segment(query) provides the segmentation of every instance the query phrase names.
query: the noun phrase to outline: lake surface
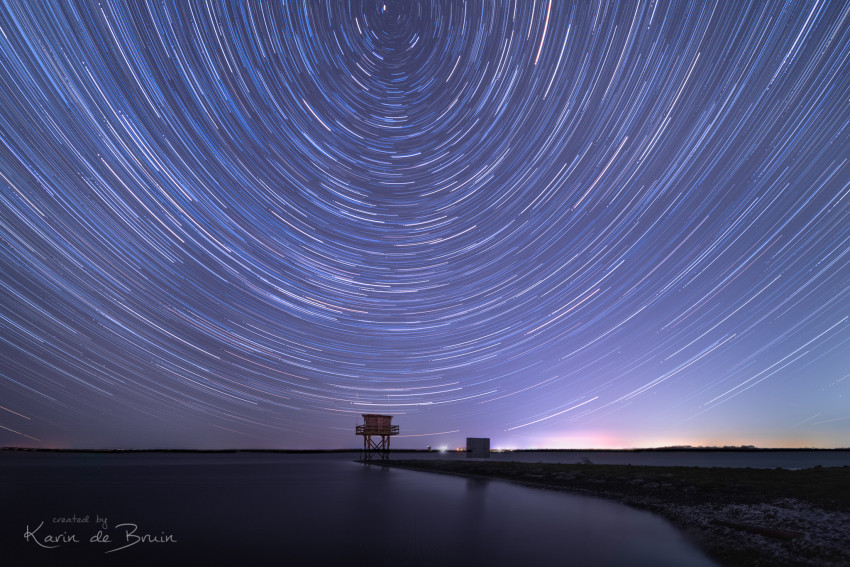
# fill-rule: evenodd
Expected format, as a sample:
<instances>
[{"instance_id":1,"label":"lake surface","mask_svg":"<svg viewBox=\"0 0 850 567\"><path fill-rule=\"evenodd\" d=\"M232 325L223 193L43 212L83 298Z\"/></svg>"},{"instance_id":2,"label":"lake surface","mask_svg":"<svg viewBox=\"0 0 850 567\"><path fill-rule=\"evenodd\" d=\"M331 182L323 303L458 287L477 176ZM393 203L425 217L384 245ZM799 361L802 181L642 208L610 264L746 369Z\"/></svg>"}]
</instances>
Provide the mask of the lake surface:
<instances>
[{"instance_id":1,"label":"lake surface","mask_svg":"<svg viewBox=\"0 0 850 567\"><path fill-rule=\"evenodd\" d=\"M800 450L718 451L527 451L491 453L490 460L573 464L586 459L596 464L662 466L732 467L804 469L818 466L829 467L850 466L850 450ZM418 453L395 453L393 457L399 459L466 459L465 452L449 451L443 452L434 451Z\"/></svg>"},{"instance_id":2,"label":"lake surface","mask_svg":"<svg viewBox=\"0 0 850 567\"><path fill-rule=\"evenodd\" d=\"M5 564L60 565L76 564L99 565L253 564L306 565L444 565L471 566L562 565L711 566L711 562L667 521L653 514L599 499L525 487L498 480L471 479L354 463L357 453L317 454L186 454L8 453L0 454L0 544Z\"/></svg>"}]
</instances>

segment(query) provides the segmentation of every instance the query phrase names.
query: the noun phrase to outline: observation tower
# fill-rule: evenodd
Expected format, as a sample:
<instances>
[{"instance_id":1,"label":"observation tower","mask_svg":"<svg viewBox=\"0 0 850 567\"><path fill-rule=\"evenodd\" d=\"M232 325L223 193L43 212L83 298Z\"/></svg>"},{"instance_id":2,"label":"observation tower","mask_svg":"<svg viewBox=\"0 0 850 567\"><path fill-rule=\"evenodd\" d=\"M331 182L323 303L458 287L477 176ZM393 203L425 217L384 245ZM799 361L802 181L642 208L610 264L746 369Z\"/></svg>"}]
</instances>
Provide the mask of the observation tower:
<instances>
[{"instance_id":1,"label":"observation tower","mask_svg":"<svg viewBox=\"0 0 850 567\"><path fill-rule=\"evenodd\" d=\"M356 434L363 436L364 445L363 448L363 461L371 461L376 458L382 460L388 460L389 456L390 442L390 437L399 433L399 425L392 425L392 415L368 414L362 414L364 422L362 425L356 425Z\"/></svg>"}]
</instances>

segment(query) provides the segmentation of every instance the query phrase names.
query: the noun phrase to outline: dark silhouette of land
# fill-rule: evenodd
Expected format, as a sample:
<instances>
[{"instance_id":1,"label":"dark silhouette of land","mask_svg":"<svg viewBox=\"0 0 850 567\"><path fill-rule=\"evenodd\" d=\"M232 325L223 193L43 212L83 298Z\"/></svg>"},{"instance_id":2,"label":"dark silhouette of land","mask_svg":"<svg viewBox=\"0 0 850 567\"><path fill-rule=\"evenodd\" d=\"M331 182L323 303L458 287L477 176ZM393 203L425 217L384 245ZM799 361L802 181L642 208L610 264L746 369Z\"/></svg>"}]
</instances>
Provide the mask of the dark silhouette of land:
<instances>
[{"instance_id":1,"label":"dark silhouette of land","mask_svg":"<svg viewBox=\"0 0 850 567\"><path fill-rule=\"evenodd\" d=\"M669 519L687 534L714 559L728 566L784 566L811 565L840 567L850 563L850 467L814 467L801 470L667 466L598 465L588 461L576 464L535 463L477 460L397 460L386 463L391 466L439 473L508 480L532 486L601 497L657 513Z\"/></svg>"}]
</instances>

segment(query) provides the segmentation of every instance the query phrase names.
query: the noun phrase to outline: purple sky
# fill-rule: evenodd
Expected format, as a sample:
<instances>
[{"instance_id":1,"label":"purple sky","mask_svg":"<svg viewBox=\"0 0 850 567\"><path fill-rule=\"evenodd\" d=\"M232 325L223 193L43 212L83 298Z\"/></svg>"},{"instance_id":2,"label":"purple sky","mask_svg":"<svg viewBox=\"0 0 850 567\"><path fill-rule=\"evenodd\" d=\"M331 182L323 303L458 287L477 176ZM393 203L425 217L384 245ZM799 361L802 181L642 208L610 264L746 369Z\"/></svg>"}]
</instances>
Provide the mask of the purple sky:
<instances>
[{"instance_id":1,"label":"purple sky","mask_svg":"<svg viewBox=\"0 0 850 567\"><path fill-rule=\"evenodd\" d=\"M541 0L493 5L474 2L295 2L291 3L85 2L75 6L13 2L0 10L0 446L126 448L335 448L359 446L353 428L361 413L392 413L402 432L394 447L459 446L467 436L490 436L494 447L637 447L669 445L849 446L850 384L850 5L846 2L705 2L576 4Z\"/></svg>"}]
</instances>

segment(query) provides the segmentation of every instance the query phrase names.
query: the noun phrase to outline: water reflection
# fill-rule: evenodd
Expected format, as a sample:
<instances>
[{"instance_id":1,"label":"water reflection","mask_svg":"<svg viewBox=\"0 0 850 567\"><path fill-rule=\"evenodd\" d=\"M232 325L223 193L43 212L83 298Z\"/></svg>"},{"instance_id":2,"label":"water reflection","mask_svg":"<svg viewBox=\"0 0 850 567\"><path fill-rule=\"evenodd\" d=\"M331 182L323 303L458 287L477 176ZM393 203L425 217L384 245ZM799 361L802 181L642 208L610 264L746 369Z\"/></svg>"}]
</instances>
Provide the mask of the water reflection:
<instances>
[{"instance_id":1,"label":"water reflection","mask_svg":"<svg viewBox=\"0 0 850 567\"><path fill-rule=\"evenodd\" d=\"M107 557L116 565L164 565L202 561L212 564L245 564L275 561L290 565L487 565L491 567L537 564L691 566L713 565L666 521L651 514L603 500L519 486L505 481L465 478L354 463L349 455L171 455L141 454L93 461L76 455L35 455L2 456L0 492L0 546L19 563L103 561L102 550L83 541L73 549L37 550L23 542L24 527L59 515L90 513L109 517L112 524L122 521L138 523L145 531L173 533L180 545L137 547Z\"/></svg>"}]
</instances>

